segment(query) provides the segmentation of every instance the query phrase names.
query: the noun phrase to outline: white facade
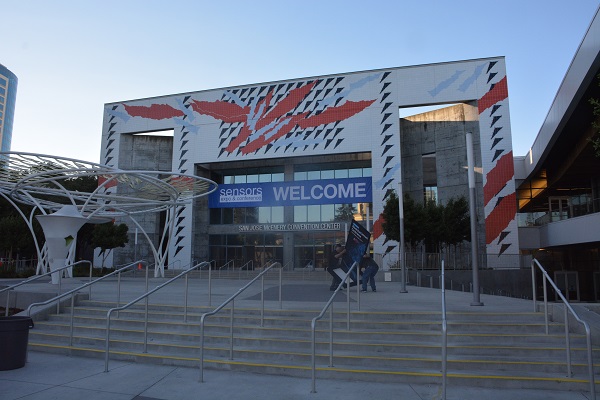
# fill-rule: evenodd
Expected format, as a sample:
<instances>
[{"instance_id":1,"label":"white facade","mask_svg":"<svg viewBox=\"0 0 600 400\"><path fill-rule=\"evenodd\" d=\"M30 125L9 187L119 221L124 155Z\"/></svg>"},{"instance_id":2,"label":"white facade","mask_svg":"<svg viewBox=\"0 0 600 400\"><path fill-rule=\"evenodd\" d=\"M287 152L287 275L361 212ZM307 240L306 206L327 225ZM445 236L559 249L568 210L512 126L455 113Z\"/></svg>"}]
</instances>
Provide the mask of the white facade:
<instances>
[{"instance_id":1,"label":"white facade","mask_svg":"<svg viewBox=\"0 0 600 400\"><path fill-rule=\"evenodd\" d=\"M477 101L479 114L480 155L483 190L487 255L494 254L500 267L503 254L518 254L514 173L506 72L503 57L492 58L307 78L187 93L106 104L104 111L101 163L118 167L122 134L174 129L172 166L174 171L181 173L193 173L195 164L275 158L371 152L372 163L374 252L397 258L398 243L387 241L382 232L380 216L388 191L398 189L401 177L399 108ZM176 237L169 251L169 259L182 265L190 264L192 242L192 206L178 216L175 228Z\"/></svg>"}]
</instances>

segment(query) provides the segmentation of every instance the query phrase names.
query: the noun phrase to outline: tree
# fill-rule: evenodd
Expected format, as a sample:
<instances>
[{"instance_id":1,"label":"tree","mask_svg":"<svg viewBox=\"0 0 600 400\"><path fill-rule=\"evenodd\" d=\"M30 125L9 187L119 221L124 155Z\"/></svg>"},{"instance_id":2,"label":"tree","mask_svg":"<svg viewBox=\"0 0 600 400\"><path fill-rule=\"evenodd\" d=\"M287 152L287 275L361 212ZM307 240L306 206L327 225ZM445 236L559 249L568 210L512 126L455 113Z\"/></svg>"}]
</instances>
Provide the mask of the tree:
<instances>
[{"instance_id":1,"label":"tree","mask_svg":"<svg viewBox=\"0 0 600 400\"><path fill-rule=\"evenodd\" d=\"M447 245L456 245L461 243L464 241L470 241L470 223L469 206L468 202L464 196L462 196L457 199L451 198L446 205L444 211L444 224L445 228L444 241Z\"/></svg>"},{"instance_id":2,"label":"tree","mask_svg":"<svg viewBox=\"0 0 600 400\"><path fill-rule=\"evenodd\" d=\"M336 221L350 221L354 218L354 214L356 214L356 209L353 204L341 204L336 210L335 216L334 219Z\"/></svg>"},{"instance_id":3,"label":"tree","mask_svg":"<svg viewBox=\"0 0 600 400\"><path fill-rule=\"evenodd\" d=\"M399 203L399 199L395 192L391 192L384 206L382 214L383 219L382 228L385 235L390 240L400 241L400 232Z\"/></svg>"},{"instance_id":4,"label":"tree","mask_svg":"<svg viewBox=\"0 0 600 400\"><path fill-rule=\"evenodd\" d=\"M404 207L404 233L405 241L410 245L416 245L424 240L426 236L427 230L425 223L426 218L425 211L423 204L417 203L407 194L404 194L404 198L403 203Z\"/></svg>"},{"instance_id":5,"label":"tree","mask_svg":"<svg viewBox=\"0 0 600 400\"><path fill-rule=\"evenodd\" d=\"M427 249L435 249L436 253L445 245L454 245L470 239L470 221L468 211L468 202L464 197L450 199L446 205L440 205L433 201L426 201L425 204L416 203L408 194L404 194L404 237L407 244L414 245L423 242ZM396 194L392 193L387 200L382 214L384 221L382 225L383 231L388 239L400 241L399 199Z\"/></svg>"},{"instance_id":6,"label":"tree","mask_svg":"<svg viewBox=\"0 0 600 400\"><path fill-rule=\"evenodd\" d=\"M16 255L27 258L37 257L37 253L31 233L22 217L14 213L0 217L0 250L7 258L11 259ZM41 236L41 227L36 223L33 225L39 239Z\"/></svg>"},{"instance_id":7,"label":"tree","mask_svg":"<svg viewBox=\"0 0 600 400\"><path fill-rule=\"evenodd\" d=\"M110 253L111 250L118 247L124 247L128 240L127 234L128 232L128 226L125 224L114 224L114 222L107 223L95 225L91 239L93 248L99 247L101 249L100 253L102 256L102 266L103 268L106 259Z\"/></svg>"},{"instance_id":8,"label":"tree","mask_svg":"<svg viewBox=\"0 0 600 400\"><path fill-rule=\"evenodd\" d=\"M425 219L425 212L422 204L416 203L408 194L404 194L403 204L404 212L404 236L406 244L415 245L424 240L426 234ZM384 221L382 225L384 233L388 239L400 242L399 197L392 191L386 202L382 213Z\"/></svg>"},{"instance_id":9,"label":"tree","mask_svg":"<svg viewBox=\"0 0 600 400\"><path fill-rule=\"evenodd\" d=\"M424 238L425 248L431 251L432 249L436 252L440 252L444 242L446 227L444 220L444 205L438 205L434 200L427 200L424 205L424 220L425 234Z\"/></svg>"}]
</instances>

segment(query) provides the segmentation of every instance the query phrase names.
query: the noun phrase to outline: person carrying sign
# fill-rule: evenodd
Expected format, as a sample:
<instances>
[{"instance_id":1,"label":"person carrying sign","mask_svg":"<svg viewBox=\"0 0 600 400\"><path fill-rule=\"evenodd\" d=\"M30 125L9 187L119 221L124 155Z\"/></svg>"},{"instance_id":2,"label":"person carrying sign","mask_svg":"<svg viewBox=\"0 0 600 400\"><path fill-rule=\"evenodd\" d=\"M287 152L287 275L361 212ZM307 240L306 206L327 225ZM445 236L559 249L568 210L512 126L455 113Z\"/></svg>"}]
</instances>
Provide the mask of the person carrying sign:
<instances>
[{"instance_id":1,"label":"person carrying sign","mask_svg":"<svg viewBox=\"0 0 600 400\"><path fill-rule=\"evenodd\" d=\"M361 281L362 285L362 289L361 292L367 292L367 284L370 280L370 285L373 292L376 292L375 276L378 272L379 268L378 264L371 258L369 254L365 254L362 259L360 263L360 268L362 272L362 277Z\"/></svg>"}]
</instances>

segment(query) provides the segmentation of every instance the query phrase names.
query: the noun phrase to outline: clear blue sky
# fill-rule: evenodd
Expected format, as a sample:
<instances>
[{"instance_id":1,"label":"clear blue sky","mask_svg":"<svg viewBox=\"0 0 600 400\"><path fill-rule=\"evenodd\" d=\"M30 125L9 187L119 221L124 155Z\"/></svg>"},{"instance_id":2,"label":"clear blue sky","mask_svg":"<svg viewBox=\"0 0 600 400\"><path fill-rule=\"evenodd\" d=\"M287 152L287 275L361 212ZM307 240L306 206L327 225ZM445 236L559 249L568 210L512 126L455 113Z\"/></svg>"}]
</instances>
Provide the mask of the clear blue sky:
<instances>
[{"instance_id":1,"label":"clear blue sky","mask_svg":"<svg viewBox=\"0 0 600 400\"><path fill-rule=\"evenodd\" d=\"M3 0L0 28L0 62L17 75L19 79L12 150L56 155L99 162L103 107L104 103L223 87L347 72L500 56L506 56L514 155L525 155L537 134L572 59L599 5L600 0L513 0L491 1L474 0L302 1L107 0Z\"/></svg>"}]
</instances>

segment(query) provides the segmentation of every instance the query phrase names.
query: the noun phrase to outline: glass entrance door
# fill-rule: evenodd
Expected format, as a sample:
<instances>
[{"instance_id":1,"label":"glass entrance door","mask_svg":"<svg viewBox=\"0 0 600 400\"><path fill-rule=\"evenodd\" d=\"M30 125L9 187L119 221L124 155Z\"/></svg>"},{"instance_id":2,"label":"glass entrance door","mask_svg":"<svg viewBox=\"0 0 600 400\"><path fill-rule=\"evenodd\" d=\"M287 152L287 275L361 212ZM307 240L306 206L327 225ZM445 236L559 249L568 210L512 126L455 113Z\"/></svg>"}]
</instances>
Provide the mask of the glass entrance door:
<instances>
[{"instance_id":1,"label":"glass entrance door","mask_svg":"<svg viewBox=\"0 0 600 400\"><path fill-rule=\"evenodd\" d=\"M578 276L578 271L555 271L554 276L554 280L557 286L561 291L565 298L569 301L579 301L580 299Z\"/></svg>"}]
</instances>

